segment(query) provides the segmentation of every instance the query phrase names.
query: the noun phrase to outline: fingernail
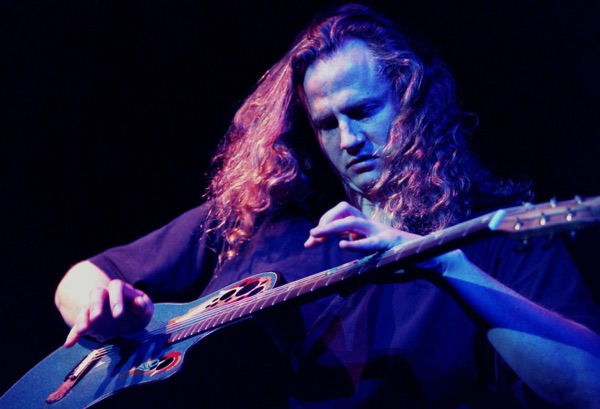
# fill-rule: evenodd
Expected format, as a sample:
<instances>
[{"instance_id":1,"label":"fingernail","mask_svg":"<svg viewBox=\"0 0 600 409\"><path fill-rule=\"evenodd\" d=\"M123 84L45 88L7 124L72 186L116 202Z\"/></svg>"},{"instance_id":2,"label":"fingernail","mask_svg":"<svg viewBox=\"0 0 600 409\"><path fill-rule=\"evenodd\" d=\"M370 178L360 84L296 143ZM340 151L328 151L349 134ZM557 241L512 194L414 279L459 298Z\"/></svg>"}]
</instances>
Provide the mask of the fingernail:
<instances>
[{"instance_id":1,"label":"fingernail","mask_svg":"<svg viewBox=\"0 0 600 409\"><path fill-rule=\"evenodd\" d=\"M112 309L113 313L113 316L119 316L122 311L122 306L119 304L115 304Z\"/></svg>"},{"instance_id":2,"label":"fingernail","mask_svg":"<svg viewBox=\"0 0 600 409\"><path fill-rule=\"evenodd\" d=\"M145 310L146 306L146 304L145 299L141 296L137 297L136 296L134 304L138 309Z\"/></svg>"},{"instance_id":3,"label":"fingernail","mask_svg":"<svg viewBox=\"0 0 600 409\"><path fill-rule=\"evenodd\" d=\"M77 334L74 327L69 332L65 340L64 345L66 347L68 347L73 346L77 338Z\"/></svg>"}]
</instances>

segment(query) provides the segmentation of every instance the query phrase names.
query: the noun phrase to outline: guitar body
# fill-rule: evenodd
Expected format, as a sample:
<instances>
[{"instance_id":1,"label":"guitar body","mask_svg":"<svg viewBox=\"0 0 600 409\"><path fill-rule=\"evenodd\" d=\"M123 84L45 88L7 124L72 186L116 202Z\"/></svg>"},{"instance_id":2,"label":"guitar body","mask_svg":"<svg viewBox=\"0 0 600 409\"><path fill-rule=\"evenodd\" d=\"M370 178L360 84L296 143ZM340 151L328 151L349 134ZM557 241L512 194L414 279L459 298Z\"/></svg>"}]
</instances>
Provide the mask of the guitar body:
<instances>
[{"instance_id":1,"label":"guitar body","mask_svg":"<svg viewBox=\"0 0 600 409\"><path fill-rule=\"evenodd\" d=\"M86 408L126 388L145 383L160 381L175 374L181 367L187 350L206 336L224 325L215 325L213 329L191 334L180 333L180 323L192 321L202 322L213 319L212 312L227 305L274 287L277 279L277 274L268 272L247 278L194 302L183 304L156 304L152 321L144 331L127 338L120 338L109 344L99 343L84 337L72 348L59 348L34 367L0 398L0 408Z\"/></svg>"}]
</instances>

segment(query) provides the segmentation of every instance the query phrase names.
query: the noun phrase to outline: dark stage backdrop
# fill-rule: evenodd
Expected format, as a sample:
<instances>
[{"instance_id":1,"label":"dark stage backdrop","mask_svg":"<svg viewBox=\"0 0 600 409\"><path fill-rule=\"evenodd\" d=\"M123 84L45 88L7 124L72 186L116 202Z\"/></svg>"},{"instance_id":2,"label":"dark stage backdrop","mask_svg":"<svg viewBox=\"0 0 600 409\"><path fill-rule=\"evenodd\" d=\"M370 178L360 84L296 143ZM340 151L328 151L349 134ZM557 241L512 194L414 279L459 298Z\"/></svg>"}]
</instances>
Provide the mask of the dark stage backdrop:
<instances>
[{"instance_id":1,"label":"dark stage backdrop","mask_svg":"<svg viewBox=\"0 0 600 409\"><path fill-rule=\"evenodd\" d=\"M330 3L314 1L155 1L0 1L0 251L2 338L0 393L4 391L29 368L62 343L67 331L53 305L53 289L69 266L108 247L133 240L201 202L210 158L237 107L264 71L286 51L297 32L307 24L314 13ZM528 177L534 180L538 200L600 194L600 31L598 3L584 0L542 1L421 0L368 2L399 21L405 28L438 50L455 74L463 108L479 114L480 124L472 142L484 161L501 176ZM594 291L598 294L598 230L588 230L571 244Z\"/></svg>"}]
</instances>

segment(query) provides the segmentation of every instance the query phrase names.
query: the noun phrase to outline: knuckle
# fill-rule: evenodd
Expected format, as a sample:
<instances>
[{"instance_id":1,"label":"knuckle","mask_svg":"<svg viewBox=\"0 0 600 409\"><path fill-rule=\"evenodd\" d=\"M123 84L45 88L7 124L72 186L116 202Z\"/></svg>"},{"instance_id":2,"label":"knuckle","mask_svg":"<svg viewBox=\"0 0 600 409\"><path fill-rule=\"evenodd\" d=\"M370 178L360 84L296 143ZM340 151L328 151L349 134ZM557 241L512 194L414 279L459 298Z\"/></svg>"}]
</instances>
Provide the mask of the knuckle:
<instances>
[{"instance_id":1,"label":"knuckle","mask_svg":"<svg viewBox=\"0 0 600 409\"><path fill-rule=\"evenodd\" d=\"M340 209L347 209L353 207L346 201L341 201L336 207Z\"/></svg>"},{"instance_id":2,"label":"knuckle","mask_svg":"<svg viewBox=\"0 0 600 409\"><path fill-rule=\"evenodd\" d=\"M123 287L123 283L121 280L117 279L112 279L108 284L109 291L110 290L119 290Z\"/></svg>"},{"instance_id":3,"label":"knuckle","mask_svg":"<svg viewBox=\"0 0 600 409\"><path fill-rule=\"evenodd\" d=\"M96 299L102 296L103 290L101 287L94 287L89 291L89 295L88 295L90 299Z\"/></svg>"}]
</instances>

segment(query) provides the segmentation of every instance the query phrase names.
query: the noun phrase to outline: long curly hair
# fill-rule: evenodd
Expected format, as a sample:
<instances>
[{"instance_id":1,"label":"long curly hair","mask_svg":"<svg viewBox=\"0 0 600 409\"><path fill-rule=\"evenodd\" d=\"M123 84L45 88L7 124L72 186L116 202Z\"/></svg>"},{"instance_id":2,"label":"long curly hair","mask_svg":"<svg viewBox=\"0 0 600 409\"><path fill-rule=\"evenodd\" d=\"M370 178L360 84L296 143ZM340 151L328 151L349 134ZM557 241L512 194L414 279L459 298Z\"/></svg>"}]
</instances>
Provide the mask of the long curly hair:
<instances>
[{"instance_id":1,"label":"long curly hair","mask_svg":"<svg viewBox=\"0 0 600 409\"><path fill-rule=\"evenodd\" d=\"M357 39L367 44L377 63L382 77L389 80L400 101L400 113L392 124L388 141L380 155L385 165L380 180L367 192L380 210L393 216L394 227L421 234L426 234L449 226L467 217L474 205L473 199L482 193L504 197L513 195L520 188L513 184L496 182L481 168L466 144L464 137L475 120L458 108L453 79L445 65L434 56L418 55L414 47L389 19L361 5L346 5L330 13L317 16L306 30L299 35L289 52L265 73L250 96L246 99L235 115L231 125L213 160L214 173L207 194L210 205L209 221L214 228L224 228L228 251L223 256L232 258L251 236L258 217L267 212L275 212L292 203L325 202L317 199L318 195L331 197L337 190L330 187L332 172L321 165L327 161L319 151L316 139L310 128L300 95L306 70L317 61L327 59L349 40Z\"/></svg>"}]
</instances>

